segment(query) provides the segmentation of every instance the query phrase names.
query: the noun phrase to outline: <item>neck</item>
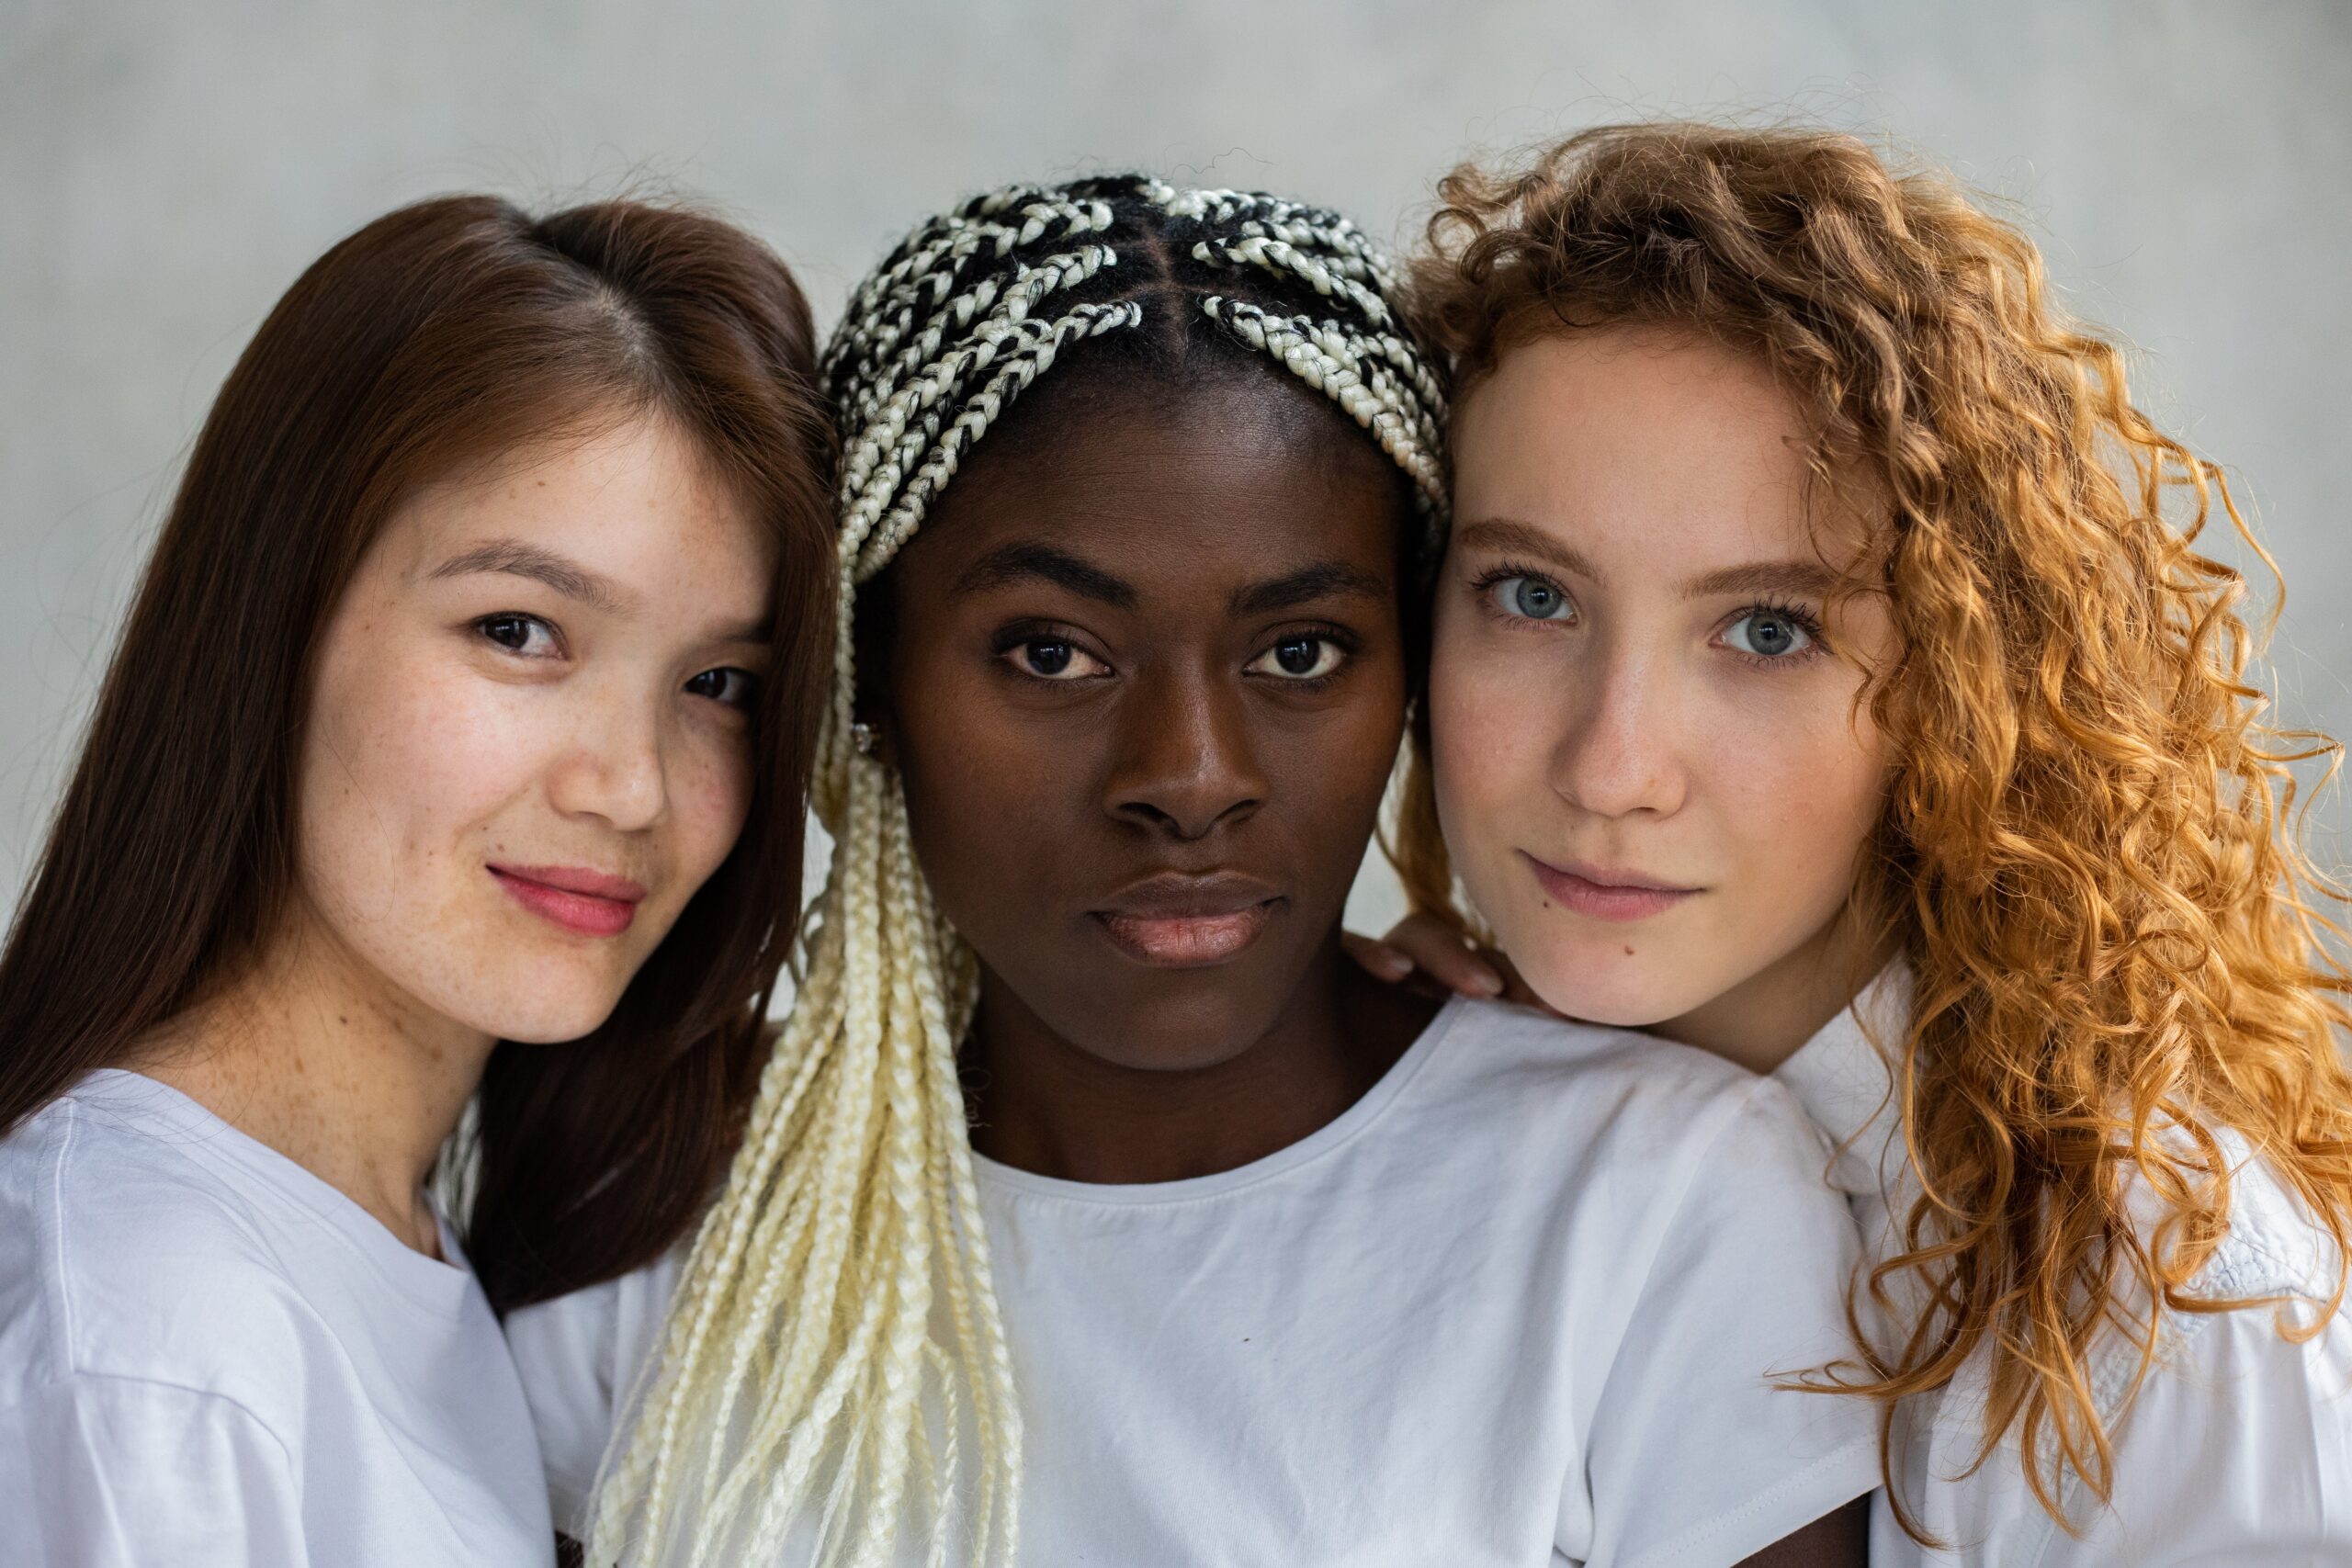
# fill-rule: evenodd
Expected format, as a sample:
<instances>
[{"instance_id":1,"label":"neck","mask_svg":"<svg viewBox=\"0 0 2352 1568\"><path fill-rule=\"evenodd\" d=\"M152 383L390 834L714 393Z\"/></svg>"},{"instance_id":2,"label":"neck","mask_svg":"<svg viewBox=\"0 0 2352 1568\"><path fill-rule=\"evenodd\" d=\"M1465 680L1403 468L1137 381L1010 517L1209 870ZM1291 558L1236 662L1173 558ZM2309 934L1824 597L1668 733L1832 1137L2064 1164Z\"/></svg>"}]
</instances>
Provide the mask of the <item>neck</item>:
<instances>
[{"instance_id":1,"label":"neck","mask_svg":"<svg viewBox=\"0 0 2352 1568\"><path fill-rule=\"evenodd\" d=\"M1649 1027L1650 1032L1706 1050L1764 1075L1773 1072L1841 1011L1894 956L1900 944L1894 935L1867 932L1841 915L1793 953L1689 1012Z\"/></svg>"},{"instance_id":2,"label":"neck","mask_svg":"<svg viewBox=\"0 0 2352 1568\"><path fill-rule=\"evenodd\" d=\"M432 1012L399 990L308 919L300 919L232 982L155 1032L133 1064L143 1073L180 1090L244 1134L292 1160L351 1198L405 1245L433 1257L440 1254L438 1230L424 1195L424 1179L481 1078L495 1038Z\"/></svg>"},{"instance_id":3,"label":"neck","mask_svg":"<svg viewBox=\"0 0 2352 1568\"><path fill-rule=\"evenodd\" d=\"M975 1148L1003 1164L1059 1179L1102 1185L1174 1181L1238 1168L1296 1143L1333 1121L1379 1081L1427 1024L1435 1006L1408 991L1372 980L1343 956L1334 935L1271 1028L1210 1066L1161 1070L1115 1063L1054 1031L990 974L983 973L981 1002L967 1046Z\"/></svg>"}]
</instances>

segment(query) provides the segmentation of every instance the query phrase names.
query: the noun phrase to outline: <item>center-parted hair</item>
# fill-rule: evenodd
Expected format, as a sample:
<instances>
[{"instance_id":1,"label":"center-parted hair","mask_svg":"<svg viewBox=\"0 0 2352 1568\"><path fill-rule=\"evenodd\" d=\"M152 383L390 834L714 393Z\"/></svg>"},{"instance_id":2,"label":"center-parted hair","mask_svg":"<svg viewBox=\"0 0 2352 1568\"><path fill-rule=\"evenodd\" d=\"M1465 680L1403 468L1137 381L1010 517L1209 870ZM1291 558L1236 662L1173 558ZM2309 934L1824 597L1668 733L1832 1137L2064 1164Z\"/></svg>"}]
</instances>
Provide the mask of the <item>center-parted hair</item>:
<instances>
[{"instance_id":1,"label":"center-parted hair","mask_svg":"<svg viewBox=\"0 0 2352 1568\"><path fill-rule=\"evenodd\" d=\"M876 1563L919 1538L935 1563L962 1545L972 1560L1012 1559L1017 1541L1022 1421L978 1202L956 1052L977 1004L977 960L936 910L913 853L901 783L893 767L857 745L859 588L885 570L970 451L1036 379L1072 361L1172 380L1190 368L1253 367L1323 393L1409 477L1428 551L1442 536L1443 390L1389 303L1390 267L1362 232L1335 214L1253 193L1188 189L1130 175L991 192L920 226L861 284L828 350L822 371L842 433L834 682L812 792L836 846L826 887L809 915L801 992L764 1073L733 1168L686 1261L638 1416L599 1480L589 1562L767 1562L797 1524L815 1524L820 1562Z\"/></svg>"}]
</instances>

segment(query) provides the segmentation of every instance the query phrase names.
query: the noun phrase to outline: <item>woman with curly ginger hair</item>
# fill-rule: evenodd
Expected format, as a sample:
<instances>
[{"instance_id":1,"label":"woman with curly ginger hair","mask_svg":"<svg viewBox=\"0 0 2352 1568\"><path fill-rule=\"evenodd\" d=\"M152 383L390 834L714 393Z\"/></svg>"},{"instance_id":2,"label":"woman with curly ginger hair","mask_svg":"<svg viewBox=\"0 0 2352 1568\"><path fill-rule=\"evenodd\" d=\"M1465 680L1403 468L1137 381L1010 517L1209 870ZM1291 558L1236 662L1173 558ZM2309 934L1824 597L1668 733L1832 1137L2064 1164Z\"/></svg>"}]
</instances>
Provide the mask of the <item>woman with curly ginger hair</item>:
<instances>
[{"instance_id":1,"label":"woman with curly ginger hair","mask_svg":"<svg viewBox=\"0 0 2352 1568\"><path fill-rule=\"evenodd\" d=\"M1415 963L1464 990L1522 986L1558 1012L1679 1038L1783 1079L1820 1123L1874 1258L1851 1296L1860 1359L1816 1380L1884 1403L1874 1560L2054 1564L2344 1561L2352 1545L2352 1314L2345 1309L2352 1148L2344 971L2327 953L2334 889L2295 844L2291 764L2336 749L2263 725L2240 576L2196 544L2216 511L2256 549L2218 469L2154 427L2129 398L2119 348L2062 316L2031 242L1932 175L1898 172L1844 134L1644 124L1583 132L1510 172L1462 168L1443 182L1418 283L1430 333L1456 359L1454 533L1436 586L1433 670L1394 848L1417 914L1360 958L1394 976Z\"/></svg>"}]
</instances>

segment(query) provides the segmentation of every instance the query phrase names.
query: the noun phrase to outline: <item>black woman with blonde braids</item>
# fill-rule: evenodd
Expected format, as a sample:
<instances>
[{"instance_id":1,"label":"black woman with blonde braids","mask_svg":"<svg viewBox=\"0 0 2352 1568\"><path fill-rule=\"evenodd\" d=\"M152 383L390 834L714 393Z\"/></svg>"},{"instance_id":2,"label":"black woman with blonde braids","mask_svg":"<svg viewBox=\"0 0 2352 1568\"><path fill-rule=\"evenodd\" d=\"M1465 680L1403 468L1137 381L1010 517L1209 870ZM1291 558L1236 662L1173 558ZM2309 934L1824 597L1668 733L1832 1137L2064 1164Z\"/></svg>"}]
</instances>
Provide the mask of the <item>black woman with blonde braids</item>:
<instances>
[{"instance_id":1,"label":"black woman with blonde braids","mask_svg":"<svg viewBox=\"0 0 2352 1568\"><path fill-rule=\"evenodd\" d=\"M1344 220L1271 197L1120 177L996 192L922 225L860 288L829 353L830 389L844 428L840 661L816 795L839 844L808 939L803 980L735 1160L689 1254L511 1322L558 1508L594 1563L1221 1562L1856 1564L1874 1457L1868 1407L1783 1385L1840 1352L1852 1222L1817 1176L1826 1150L1784 1089L1696 1050L1487 1001L1430 1001L1374 981L1345 958L1338 922L1396 761L1421 660L1412 603L1443 537L1442 389L1393 309L1387 264Z\"/></svg>"},{"instance_id":2,"label":"black woman with blonde braids","mask_svg":"<svg viewBox=\"0 0 2352 1568\"><path fill-rule=\"evenodd\" d=\"M1457 359L1453 536L1436 589L1430 719L1397 850L1424 923L1395 934L1430 969L1487 995L1502 987L1455 934L1457 897L1545 1004L1695 1044L1788 1085L1841 1151L1827 1174L1850 1198L1872 1259L1854 1295L1867 1364L1839 1381L1882 1403L1887 1450L1872 1561L2054 1567L2352 1562L2352 1314L2344 1304L2352 1170L2345 976L2325 945L2334 893L2295 843L2290 761L2335 750L2264 726L2239 576L2195 543L2208 515L2239 523L2221 471L2157 430L2130 399L2118 348L2058 312L2032 243L1930 173L1902 173L1843 134L1647 124L1586 132L1510 171L1459 170L1446 184L1421 286L1433 333Z\"/></svg>"}]
</instances>

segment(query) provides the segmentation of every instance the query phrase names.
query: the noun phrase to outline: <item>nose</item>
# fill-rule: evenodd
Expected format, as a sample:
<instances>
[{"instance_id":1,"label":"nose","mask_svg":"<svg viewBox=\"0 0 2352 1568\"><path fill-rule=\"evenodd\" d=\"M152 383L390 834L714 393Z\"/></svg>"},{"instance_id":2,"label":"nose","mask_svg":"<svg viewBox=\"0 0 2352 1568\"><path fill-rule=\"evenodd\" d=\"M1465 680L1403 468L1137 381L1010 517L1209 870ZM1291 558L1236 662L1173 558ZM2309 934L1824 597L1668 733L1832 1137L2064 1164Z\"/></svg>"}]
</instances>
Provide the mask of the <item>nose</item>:
<instances>
[{"instance_id":1,"label":"nose","mask_svg":"<svg viewBox=\"0 0 2352 1568\"><path fill-rule=\"evenodd\" d=\"M548 784L550 802L563 815L596 818L618 831L637 831L655 824L666 811L668 801L665 737L662 714L654 704L607 700L599 702L593 712L578 714L571 744L551 771Z\"/></svg>"},{"instance_id":2,"label":"nose","mask_svg":"<svg viewBox=\"0 0 2352 1568\"><path fill-rule=\"evenodd\" d=\"M1255 751L1244 694L1205 671L1172 671L1140 678L1114 721L1118 728L1114 763L1105 785L1105 807L1114 818L1186 841L1202 840L1216 828L1247 819L1265 800L1269 786Z\"/></svg>"},{"instance_id":3,"label":"nose","mask_svg":"<svg viewBox=\"0 0 2352 1568\"><path fill-rule=\"evenodd\" d=\"M1551 783L1556 795L1572 806L1604 818L1670 815L1682 805L1689 782L1680 750L1688 739L1680 733L1681 705L1668 660L1633 649L1612 650L1577 672L1585 683L1572 697L1572 718L1554 750Z\"/></svg>"}]
</instances>

